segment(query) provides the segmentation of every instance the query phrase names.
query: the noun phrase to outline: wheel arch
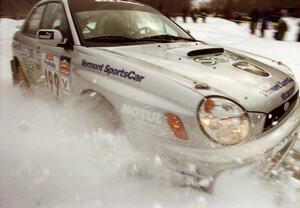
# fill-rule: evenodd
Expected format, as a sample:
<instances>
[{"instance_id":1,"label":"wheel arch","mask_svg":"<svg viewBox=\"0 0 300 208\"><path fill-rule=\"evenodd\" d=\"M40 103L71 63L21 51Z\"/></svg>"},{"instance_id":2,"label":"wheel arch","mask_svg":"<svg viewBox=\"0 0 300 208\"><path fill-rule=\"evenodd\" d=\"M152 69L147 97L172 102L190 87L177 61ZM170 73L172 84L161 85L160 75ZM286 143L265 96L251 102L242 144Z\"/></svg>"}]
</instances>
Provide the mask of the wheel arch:
<instances>
[{"instance_id":1,"label":"wheel arch","mask_svg":"<svg viewBox=\"0 0 300 208\"><path fill-rule=\"evenodd\" d=\"M101 102L105 102L109 105L110 105L115 115L120 121L122 125L123 122L122 117L114 104L102 93L95 89L87 88L89 89L85 89L80 92L80 97L87 96L89 96L91 99L96 97L97 98L101 100Z\"/></svg>"}]
</instances>

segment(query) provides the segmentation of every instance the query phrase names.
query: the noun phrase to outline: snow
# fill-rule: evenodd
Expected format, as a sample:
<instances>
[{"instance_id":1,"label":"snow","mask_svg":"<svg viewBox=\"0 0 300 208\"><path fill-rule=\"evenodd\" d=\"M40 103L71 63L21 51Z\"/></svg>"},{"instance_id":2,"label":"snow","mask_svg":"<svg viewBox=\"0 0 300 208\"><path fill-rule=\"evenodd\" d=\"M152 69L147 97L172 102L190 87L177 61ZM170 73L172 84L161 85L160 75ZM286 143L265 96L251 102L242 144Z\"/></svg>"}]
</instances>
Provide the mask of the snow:
<instances>
[{"instance_id":1,"label":"snow","mask_svg":"<svg viewBox=\"0 0 300 208\"><path fill-rule=\"evenodd\" d=\"M11 44L12 34L18 29L14 28L21 22L2 18L0 24L0 164L0 208L7 208L53 208L63 208L136 207L163 208L167 207L212 208L299 208L299 182L288 177L278 181L269 181L248 169L228 170L218 177L214 184L212 194L207 194L185 186L180 183L180 176L164 168L159 156L153 158L142 155L130 147L125 136L119 132L113 134L100 129L92 134L84 126L84 119L78 110L68 104L64 105L42 98L38 98L31 93L25 93L12 87L9 62L11 55ZM247 25L239 25L217 18L208 18L208 24L180 23L183 27L188 28L195 37L208 42L249 51L280 60L287 63L300 79L300 72L300 44L289 40L297 30L296 25L297 19L288 19L290 25L294 25L289 33L285 42L273 41L269 33L266 39L249 35ZM209 184L211 180L202 180L201 185Z\"/></svg>"}]
</instances>

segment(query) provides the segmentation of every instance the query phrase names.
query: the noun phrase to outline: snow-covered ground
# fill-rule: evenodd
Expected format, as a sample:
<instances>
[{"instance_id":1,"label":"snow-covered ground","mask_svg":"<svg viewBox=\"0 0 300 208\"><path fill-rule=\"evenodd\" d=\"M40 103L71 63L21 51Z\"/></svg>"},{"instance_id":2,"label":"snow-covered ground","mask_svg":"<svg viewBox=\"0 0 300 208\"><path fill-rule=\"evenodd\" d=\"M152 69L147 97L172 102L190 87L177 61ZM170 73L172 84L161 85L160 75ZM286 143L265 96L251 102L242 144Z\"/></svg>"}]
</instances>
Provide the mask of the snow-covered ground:
<instances>
[{"instance_id":1,"label":"snow-covered ground","mask_svg":"<svg viewBox=\"0 0 300 208\"><path fill-rule=\"evenodd\" d=\"M82 126L82 119L75 109L34 97L30 94L25 95L17 89L12 89L9 63L11 52L10 46L13 33L16 31L15 26L20 23L14 20L0 19L0 155L0 208L62 208L137 207L162 208L166 207L209 208L299 208L299 185L289 178L277 183L271 183L247 169L233 170L223 173L216 181L212 194L202 193L191 188L180 186L174 182L178 177L162 167L159 158L149 158L142 156L131 148L123 134L114 135L100 130L94 133L87 133ZM209 18L207 24L180 23L184 27L190 30L195 37L208 42L249 51L286 62L300 79L300 44L291 40L296 30L294 26L292 31L288 34L286 42L273 41L269 32L268 38L264 39L249 35L247 25L238 26L233 23L217 18ZM287 19L291 25L299 20Z\"/></svg>"}]
</instances>

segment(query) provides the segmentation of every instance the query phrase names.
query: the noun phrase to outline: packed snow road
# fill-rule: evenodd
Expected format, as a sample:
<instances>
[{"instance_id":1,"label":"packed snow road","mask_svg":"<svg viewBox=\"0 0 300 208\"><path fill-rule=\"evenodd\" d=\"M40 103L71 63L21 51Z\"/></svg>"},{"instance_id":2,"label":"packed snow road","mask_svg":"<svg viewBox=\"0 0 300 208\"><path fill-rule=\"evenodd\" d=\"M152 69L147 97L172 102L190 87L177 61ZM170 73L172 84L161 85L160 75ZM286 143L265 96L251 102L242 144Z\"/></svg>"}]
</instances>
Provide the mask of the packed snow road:
<instances>
[{"instance_id":1,"label":"packed snow road","mask_svg":"<svg viewBox=\"0 0 300 208\"><path fill-rule=\"evenodd\" d=\"M12 88L9 63L11 55L10 44L15 28L20 22L1 18L0 29L0 56L1 60L0 71L0 208L45 208L52 207L61 208L76 207L80 208L117 207L142 207L159 208L163 207L216 208L299 208L299 183L288 176L277 182L270 182L248 169L234 170L226 172L219 177L215 182L212 194L202 193L191 188L181 186L178 176L162 167L160 159L143 156L130 147L123 133L110 134L101 130L91 133L84 128L85 121L76 108L61 105L48 100L38 98L29 93L24 93ZM194 36L205 41L246 50L284 61L292 68L299 79L300 75L300 44L293 42L283 42L273 41L270 37L263 39L249 35L245 25L240 26L217 18L209 18L207 24L181 24L186 28L190 30Z\"/></svg>"}]
</instances>

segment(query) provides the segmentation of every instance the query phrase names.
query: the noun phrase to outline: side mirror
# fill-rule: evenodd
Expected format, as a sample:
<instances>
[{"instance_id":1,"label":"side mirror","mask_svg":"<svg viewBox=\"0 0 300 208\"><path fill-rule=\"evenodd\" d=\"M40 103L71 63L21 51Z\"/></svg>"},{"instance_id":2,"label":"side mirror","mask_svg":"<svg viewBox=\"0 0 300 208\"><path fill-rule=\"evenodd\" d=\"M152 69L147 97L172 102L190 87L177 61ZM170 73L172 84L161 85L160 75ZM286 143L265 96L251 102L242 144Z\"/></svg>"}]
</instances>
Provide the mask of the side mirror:
<instances>
[{"instance_id":1,"label":"side mirror","mask_svg":"<svg viewBox=\"0 0 300 208\"><path fill-rule=\"evenodd\" d=\"M51 29L40 29L42 30L38 30L36 36L40 43L51 46L56 46L60 45L64 43L63 37L60 31L59 30Z\"/></svg>"}]
</instances>

